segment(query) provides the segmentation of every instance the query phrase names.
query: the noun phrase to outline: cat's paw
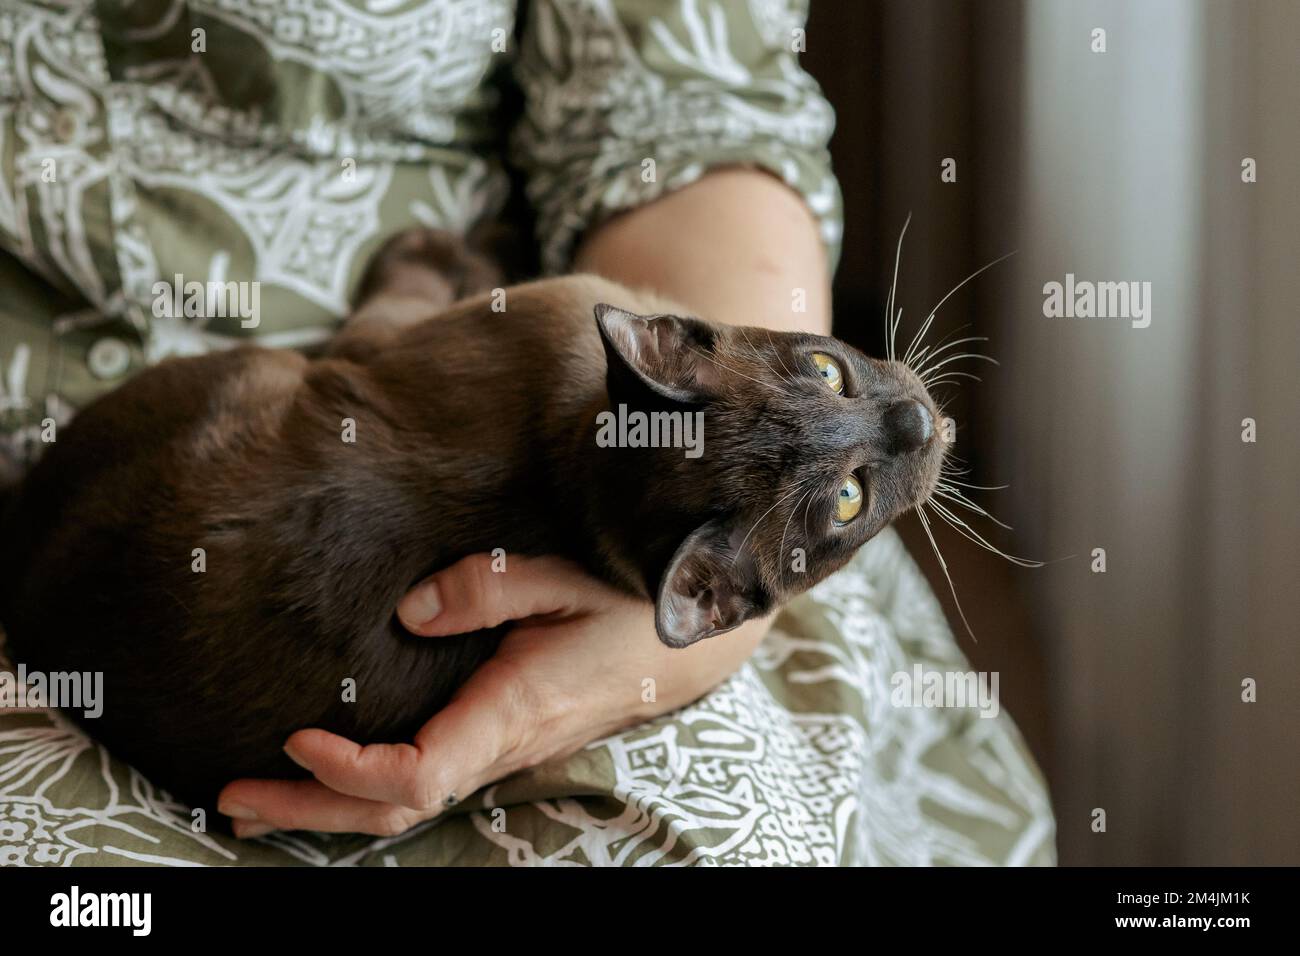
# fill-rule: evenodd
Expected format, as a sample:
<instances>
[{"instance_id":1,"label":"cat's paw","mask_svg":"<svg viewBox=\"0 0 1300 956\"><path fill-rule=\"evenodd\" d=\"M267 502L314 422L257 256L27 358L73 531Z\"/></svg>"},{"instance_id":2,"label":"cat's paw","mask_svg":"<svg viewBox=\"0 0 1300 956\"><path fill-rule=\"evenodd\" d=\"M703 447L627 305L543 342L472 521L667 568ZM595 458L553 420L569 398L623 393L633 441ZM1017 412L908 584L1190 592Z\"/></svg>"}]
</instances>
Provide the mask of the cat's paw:
<instances>
[{"instance_id":1,"label":"cat's paw","mask_svg":"<svg viewBox=\"0 0 1300 956\"><path fill-rule=\"evenodd\" d=\"M371 259L358 287L355 301L358 307L374 296L388 294L417 297L428 300L435 308L444 308L459 300L498 286L503 282L500 270L494 262L470 247L464 238L450 231L419 226L406 229L389 238Z\"/></svg>"}]
</instances>

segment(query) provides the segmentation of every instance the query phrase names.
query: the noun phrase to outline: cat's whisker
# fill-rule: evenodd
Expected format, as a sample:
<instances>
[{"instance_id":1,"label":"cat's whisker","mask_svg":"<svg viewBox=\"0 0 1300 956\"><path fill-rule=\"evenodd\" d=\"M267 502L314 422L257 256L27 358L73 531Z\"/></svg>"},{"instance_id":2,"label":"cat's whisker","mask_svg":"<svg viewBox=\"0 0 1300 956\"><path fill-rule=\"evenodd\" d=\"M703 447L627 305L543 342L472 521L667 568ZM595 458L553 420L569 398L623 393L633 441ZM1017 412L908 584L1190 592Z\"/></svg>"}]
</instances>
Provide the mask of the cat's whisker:
<instances>
[{"instance_id":1,"label":"cat's whisker","mask_svg":"<svg viewBox=\"0 0 1300 956\"><path fill-rule=\"evenodd\" d=\"M902 364L906 365L910 365L913 351L923 340L933 323L936 315L932 312L924 322L914 337L909 347L902 360Z\"/></svg>"},{"instance_id":2,"label":"cat's whisker","mask_svg":"<svg viewBox=\"0 0 1300 956\"><path fill-rule=\"evenodd\" d=\"M1007 554L994 546L985 539L976 531L942 505L936 502L932 496L927 502L936 512L941 517L959 533L987 551L991 552L1020 567L1032 568L1043 567L1044 562L1027 559Z\"/></svg>"},{"instance_id":3,"label":"cat's whisker","mask_svg":"<svg viewBox=\"0 0 1300 956\"><path fill-rule=\"evenodd\" d=\"M938 387L945 386L960 387L962 383L958 378L949 378L946 374L936 379L923 383L928 391ZM977 381L983 381L976 376L968 376L973 378Z\"/></svg>"},{"instance_id":4,"label":"cat's whisker","mask_svg":"<svg viewBox=\"0 0 1300 956\"><path fill-rule=\"evenodd\" d=\"M785 384L793 386L795 384L793 379L785 365L784 360L781 361L782 367L788 373L784 377L778 374L770 361L767 360L757 348L749 337L745 328L741 326L737 328L754 357L766 366L777 378L781 379Z\"/></svg>"},{"instance_id":5,"label":"cat's whisker","mask_svg":"<svg viewBox=\"0 0 1300 956\"><path fill-rule=\"evenodd\" d=\"M951 378L959 379L962 378L970 379L978 382L982 381L981 377L975 374L961 370L949 370L934 378L923 380L929 382L936 382Z\"/></svg>"},{"instance_id":6,"label":"cat's whisker","mask_svg":"<svg viewBox=\"0 0 1300 956\"><path fill-rule=\"evenodd\" d=\"M963 461L951 453L940 467L941 478L934 492L927 501L917 503L916 512L947 581L961 620L972 640L977 640L962 608L948 567L935 538L926 511L927 504L934 508L934 513L961 534L982 548L1020 566L1041 567L1042 563L1009 555L994 546L936 498L940 498L988 519L1006 529L1010 528L964 494L960 489L998 490L990 487L986 489L960 481L956 476L969 474L969 468L952 468L950 460ZM926 389L949 385L959 385L962 379L981 380L978 375L956 369L941 371L954 363L968 359L983 360L995 365L1000 364L990 356L973 352L946 353L968 343L988 341L988 337L972 336L949 341L970 323L948 333L932 346L924 343L940 309L954 294L980 274L1014 254L1010 252L997 258L974 271L945 294L931 310L916 332L903 355L902 363L911 367ZM891 321L888 355L891 360L895 357L894 336L896 328ZM893 318L892 288L888 310Z\"/></svg>"},{"instance_id":7,"label":"cat's whisker","mask_svg":"<svg viewBox=\"0 0 1300 956\"><path fill-rule=\"evenodd\" d=\"M754 523L734 552L731 564L733 566L741 553L750 537L765 518L781 503L791 497L801 489L809 482L814 480L815 476L811 476L801 481L788 493L777 499Z\"/></svg>"},{"instance_id":8,"label":"cat's whisker","mask_svg":"<svg viewBox=\"0 0 1300 956\"><path fill-rule=\"evenodd\" d=\"M990 340L985 336L969 336L942 345L942 339L940 345L932 353L929 346L921 350L912 359L911 366L919 377L932 367L926 363L927 355L931 363L941 354L952 348L971 342L986 342Z\"/></svg>"},{"instance_id":9,"label":"cat's whisker","mask_svg":"<svg viewBox=\"0 0 1300 956\"><path fill-rule=\"evenodd\" d=\"M731 368L714 357L691 346L686 346L690 351L732 373L771 390L785 397L798 399L793 393L766 382L754 378Z\"/></svg>"},{"instance_id":10,"label":"cat's whisker","mask_svg":"<svg viewBox=\"0 0 1300 956\"><path fill-rule=\"evenodd\" d=\"M970 358L986 361L994 365L1000 365L997 361L989 356L976 353L963 353L961 354L952 356L940 362L933 366L923 375L919 376L923 384L933 380L935 375L944 366L952 362L959 361Z\"/></svg>"},{"instance_id":11,"label":"cat's whisker","mask_svg":"<svg viewBox=\"0 0 1300 956\"><path fill-rule=\"evenodd\" d=\"M947 386L960 388L963 384L960 377L950 377L944 375L937 378L924 382L924 386L927 390L943 386ZM975 381L983 381L976 377Z\"/></svg>"},{"instance_id":12,"label":"cat's whisker","mask_svg":"<svg viewBox=\"0 0 1300 956\"><path fill-rule=\"evenodd\" d=\"M805 512L803 526L804 537L805 543L808 539L808 521L809 511L811 504L811 496L807 496L805 506Z\"/></svg>"},{"instance_id":13,"label":"cat's whisker","mask_svg":"<svg viewBox=\"0 0 1300 956\"><path fill-rule=\"evenodd\" d=\"M811 486L805 493L803 497L799 499L791 510L783 529L778 549L778 554L781 570L781 580L784 584L786 563L784 547L784 543L789 524L801 504L812 495L816 488ZM805 528L806 530L806 518L807 514L805 512ZM805 530L805 542L807 538L807 534Z\"/></svg>"},{"instance_id":14,"label":"cat's whisker","mask_svg":"<svg viewBox=\"0 0 1300 956\"><path fill-rule=\"evenodd\" d=\"M910 211L901 230L897 244L895 262L892 281L887 303L886 309L887 357L892 361L895 357L895 342L898 324L901 319L901 309L899 309L896 318L894 308L901 249L906 232L911 219Z\"/></svg>"},{"instance_id":15,"label":"cat's whisker","mask_svg":"<svg viewBox=\"0 0 1300 956\"><path fill-rule=\"evenodd\" d=\"M776 350L775 354L783 369L786 373L786 381L793 386L795 382L795 376L786 365L780 351ZM774 335L769 329L769 341L770 343Z\"/></svg>"},{"instance_id":16,"label":"cat's whisker","mask_svg":"<svg viewBox=\"0 0 1300 956\"><path fill-rule=\"evenodd\" d=\"M963 482L951 476L959 474L968 474L970 469L964 469L954 472L944 471L944 483L955 485L961 488L980 491L995 491L1008 489L1010 485L994 486L982 486Z\"/></svg>"},{"instance_id":17,"label":"cat's whisker","mask_svg":"<svg viewBox=\"0 0 1300 956\"><path fill-rule=\"evenodd\" d=\"M941 347L952 336L961 332L970 327L973 324L968 322L945 334L936 345ZM921 349L912 357L911 364L913 368L919 366L923 360L925 355L930 352L931 346L926 346Z\"/></svg>"},{"instance_id":18,"label":"cat's whisker","mask_svg":"<svg viewBox=\"0 0 1300 956\"><path fill-rule=\"evenodd\" d=\"M1044 566L1044 562L1037 562L1008 555L991 545L981 537L965 529L970 526L959 526L960 519L958 519L945 509L941 509L932 498L928 503L936 509L936 514L943 518L953 529L979 547L1008 561L1021 567L1030 568L1038 568Z\"/></svg>"},{"instance_id":19,"label":"cat's whisker","mask_svg":"<svg viewBox=\"0 0 1300 956\"><path fill-rule=\"evenodd\" d=\"M742 326L737 329L752 354L761 361L762 357L759 351L747 334L747 330ZM775 375L775 369L771 369ZM770 363L764 363L769 365L770 369Z\"/></svg>"},{"instance_id":20,"label":"cat's whisker","mask_svg":"<svg viewBox=\"0 0 1300 956\"><path fill-rule=\"evenodd\" d=\"M963 624L974 642L978 642L960 604L950 572L934 537L924 510L924 503L917 502L917 512L930 543L943 572L948 582L953 599Z\"/></svg>"},{"instance_id":21,"label":"cat's whisker","mask_svg":"<svg viewBox=\"0 0 1300 956\"><path fill-rule=\"evenodd\" d=\"M991 261L973 272L955 286L934 306L922 328L917 334L905 355L904 364L907 364L907 356L911 355L916 347L922 340L925 332L930 326L936 314L946 301L966 284L985 271L1015 254L1014 250Z\"/></svg>"},{"instance_id":22,"label":"cat's whisker","mask_svg":"<svg viewBox=\"0 0 1300 956\"><path fill-rule=\"evenodd\" d=\"M1014 531L1013 527L999 520L985 509L969 499L958 489L941 482L934 493L991 521L1009 531Z\"/></svg>"}]
</instances>

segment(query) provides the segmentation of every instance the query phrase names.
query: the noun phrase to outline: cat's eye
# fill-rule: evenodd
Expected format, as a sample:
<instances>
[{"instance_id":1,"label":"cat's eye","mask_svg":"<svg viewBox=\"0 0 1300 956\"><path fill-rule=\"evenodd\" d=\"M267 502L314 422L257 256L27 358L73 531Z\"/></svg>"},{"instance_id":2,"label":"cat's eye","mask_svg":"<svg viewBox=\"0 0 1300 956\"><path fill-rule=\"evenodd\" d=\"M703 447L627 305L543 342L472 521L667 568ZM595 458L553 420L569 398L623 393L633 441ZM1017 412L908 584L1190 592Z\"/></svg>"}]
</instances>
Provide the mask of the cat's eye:
<instances>
[{"instance_id":1,"label":"cat's eye","mask_svg":"<svg viewBox=\"0 0 1300 956\"><path fill-rule=\"evenodd\" d=\"M838 490L836 498L835 518L836 524L842 525L846 524L859 514L863 501L863 492L860 484L854 477L849 476Z\"/></svg>"},{"instance_id":2,"label":"cat's eye","mask_svg":"<svg viewBox=\"0 0 1300 956\"><path fill-rule=\"evenodd\" d=\"M842 394L844 387L843 376L840 368L836 361L824 353L814 352L811 357L823 379L832 390L838 394Z\"/></svg>"}]
</instances>

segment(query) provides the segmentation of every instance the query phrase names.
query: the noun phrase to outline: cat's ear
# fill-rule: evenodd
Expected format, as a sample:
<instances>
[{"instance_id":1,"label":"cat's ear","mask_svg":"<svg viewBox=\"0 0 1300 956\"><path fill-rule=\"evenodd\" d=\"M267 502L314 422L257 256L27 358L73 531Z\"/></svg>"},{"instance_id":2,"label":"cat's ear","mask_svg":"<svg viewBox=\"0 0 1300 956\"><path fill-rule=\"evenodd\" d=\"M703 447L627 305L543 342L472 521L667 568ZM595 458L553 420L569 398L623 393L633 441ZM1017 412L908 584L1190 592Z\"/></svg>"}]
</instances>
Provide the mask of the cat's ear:
<instances>
[{"instance_id":1,"label":"cat's ear","mask_svg":"<svg viewBox=\"0 0 1300 956\"><path fill-rule=\"evenodd\" d=\"M772 602L761 583L751 555L737 556L730 527L719 520L711 520L690 534L675 553L661 581L656 602L656 629L661 641L671 647L680 648L734 629L750 619L767 613Z\"/></svg>"},{"instance_id":2,"label":"cat's ear","mask_svg":"<svg viewBox=\"0 0 1300 956\"><path fill-rule=\"evenodd\" d=\"M601 302L594 307L595 316L612 374L624 371L659 395L679 402L701 404L717 391L719 367L711 360L717 333L710 325L697 319L668 315L640 316Z\"/></svg>"}]
</instances>

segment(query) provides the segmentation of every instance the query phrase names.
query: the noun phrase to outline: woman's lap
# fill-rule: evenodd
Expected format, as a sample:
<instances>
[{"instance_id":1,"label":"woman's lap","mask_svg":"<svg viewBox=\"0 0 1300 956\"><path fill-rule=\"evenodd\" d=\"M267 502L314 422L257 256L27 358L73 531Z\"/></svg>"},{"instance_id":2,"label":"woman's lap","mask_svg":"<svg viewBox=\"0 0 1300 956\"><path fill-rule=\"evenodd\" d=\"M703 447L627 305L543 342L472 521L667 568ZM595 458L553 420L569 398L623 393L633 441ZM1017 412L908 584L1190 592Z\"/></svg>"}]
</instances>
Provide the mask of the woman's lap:
<instances>
[{"instance_id":1,"label":"woman's lap","mask_svg":"<svg viewBox=\"0 0 1300 956\"><path fill-rule=\"evenodd\" d=\"M568 759L525 772L474 795L449 815L392 839L293 833L247 842L214 833L214 821L200 821L57 715L0 711L0 862L35 865L230 864L486 865L831 864L1051 864L1055 858L1053 817L1041 777L1008 715L987 700L952 707L951 688L969 672L930 589L892 530L866 545L850 565L787 607L753 659L721 686L687 708L601 740ZM949 699L927 694L947 677Z\"/></svg>"}]
</instances>

